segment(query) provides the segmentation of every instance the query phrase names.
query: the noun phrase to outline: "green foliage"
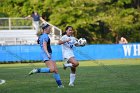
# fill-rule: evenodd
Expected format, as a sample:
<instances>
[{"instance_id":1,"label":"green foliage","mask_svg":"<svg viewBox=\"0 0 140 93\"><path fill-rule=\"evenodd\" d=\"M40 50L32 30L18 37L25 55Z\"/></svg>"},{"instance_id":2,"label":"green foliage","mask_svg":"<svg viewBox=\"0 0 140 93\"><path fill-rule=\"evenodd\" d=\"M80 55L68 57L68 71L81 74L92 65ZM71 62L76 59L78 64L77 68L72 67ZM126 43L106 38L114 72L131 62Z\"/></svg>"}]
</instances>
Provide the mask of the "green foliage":
<instances>
[{"instance_id":1,"label":"green foliage","mask_svg":"<svg viewBox=\"0 0 140 93\"><path fill-rule=\"evenodd\" d=\"M75 29L75 34L78 38L83 37L87 38L88 43L116 43L120 38L122 36L126 37L129 42L140 42L140 24L139 26L140 20L140 14L139 9L140 3L136 0L1 0L0 7L0 17L25 17L30 14L34 11L38 11L39 14L42 15L44 19L57 26L63 30L67 25L72 25Z\"/></svg>"}]
</instances>

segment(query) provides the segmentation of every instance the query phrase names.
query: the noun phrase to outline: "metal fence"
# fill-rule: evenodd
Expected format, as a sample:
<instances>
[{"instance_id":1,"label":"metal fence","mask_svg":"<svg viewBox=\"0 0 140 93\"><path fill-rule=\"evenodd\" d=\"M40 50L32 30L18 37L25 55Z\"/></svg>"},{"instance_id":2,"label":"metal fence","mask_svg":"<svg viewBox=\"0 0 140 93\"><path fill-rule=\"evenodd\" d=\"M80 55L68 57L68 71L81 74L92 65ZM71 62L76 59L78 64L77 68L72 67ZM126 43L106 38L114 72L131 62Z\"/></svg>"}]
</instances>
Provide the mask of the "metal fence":
<instances>
[{"instance_id":1,"label":"metal fence","mask_svg":"<svg viewBox=\"0 0 140 93\"><path fill-rule=\"evenodd\" d=\"M22 29L22 30L25 29L33 29L32 22L33 21L25 18L0 18L0 30L9 30Z\"/></svg>"},{"instance_id":2,"label":"metal fence","mask_svg":"<svg viewBox=\"0 0 140 93\"><path fill-rule=\"evenodd\" d=\"M23 18L0 18L0 30L15 30L18 29L16 30L22 29L20 30L29 29L34 29L32 25L32 20L31 19ZM47 23L52 26L52 34L55 35L59 35L59 37L62 33L61 29L60 29L57 27L53 25L48 22Z\"/></svg>"},{"instance_id":3,"label":"metal fence","mask_svg":"<svg viewBox=\"0 0 140 93\"><path fill-rule=\"evenodd\" d=\"M34 31L32 30L36 31L35 30L32 24L32 20L31 19L23 18L0 18L0 35L1 33L0 37L1 35L0 39L2 43L4 45L9 45L8 43L4 44L3 43L4 42L6 42L3 40L7 40L6 38L8 37L3 36L8 32L6 31L11 32L14 34L13 31L15 31L15 34L17 30L19 31L18 35L19 34L23 34L21 33L20 32L25 31L25 33L29 33L27 31ZM52 26L52 30L50 34L50 38L51 38L53 44L56 44L58 40L59 39L60 39L62 33L61 29L60 29L57 27L53 25L48 22L47 23ZM15 36L17 35L16 33L14 37L14 38L18 38ZM8 38L10 37L12 36L10 35L9 34ZM12 44L11 42L10 46ZM16 44L15 42L14 45Z\"/></svg>"}]
</instances>

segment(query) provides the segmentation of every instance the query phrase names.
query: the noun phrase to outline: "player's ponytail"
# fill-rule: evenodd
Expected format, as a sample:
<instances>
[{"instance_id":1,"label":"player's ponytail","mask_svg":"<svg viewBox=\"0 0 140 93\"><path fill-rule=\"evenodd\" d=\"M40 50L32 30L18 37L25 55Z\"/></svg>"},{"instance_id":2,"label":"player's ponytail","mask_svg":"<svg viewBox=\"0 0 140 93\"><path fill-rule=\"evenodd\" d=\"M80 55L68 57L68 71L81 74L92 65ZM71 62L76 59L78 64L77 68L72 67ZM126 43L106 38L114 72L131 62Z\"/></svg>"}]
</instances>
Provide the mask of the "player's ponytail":
<instances>
[{"instance_id":1,"label":"player's ponytail","mask_svg":"<svg viewBox=\"0 0 140 93\"><path fill-rule=\"evenodd\" d=\"M65 33L67 32L64 32L63 31L62 36L67 34Z\"/></svg>"}]
</instances>

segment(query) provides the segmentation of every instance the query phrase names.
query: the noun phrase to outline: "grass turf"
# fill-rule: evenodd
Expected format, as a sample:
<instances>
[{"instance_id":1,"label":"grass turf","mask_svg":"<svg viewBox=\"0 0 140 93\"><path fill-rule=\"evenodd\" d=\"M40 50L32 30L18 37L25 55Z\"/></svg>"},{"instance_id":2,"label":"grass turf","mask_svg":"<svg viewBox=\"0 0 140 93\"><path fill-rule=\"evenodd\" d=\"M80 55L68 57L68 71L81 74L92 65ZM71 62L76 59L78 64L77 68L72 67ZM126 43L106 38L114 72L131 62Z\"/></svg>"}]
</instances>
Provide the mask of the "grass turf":
<instances>
[{"instance_id":1,"label":"grass turf","mask_svg":"<svg viewBox=\"0 0 140 93\"><path fill-rule=\"evenodd\" d=\"M25 77L27 73L35 67L45 67L44 63L32 63L34 64L29 63L25 63L5 64L0 64L0 79L2 79L7 80L5 84L0 85L0 93L140 93L140 88L139 90L140 84L140 59L126 59L124 60L110 60L90 61L82 61L81 60L80 65L77 69L77 76L74 87L70 87L68 86L70 69L64 70L62 68L62 62L57 62L58 67L61 78L65 87L66 88L61 89L57 88L57 86L54 79L52 78L52 74L40 73L42 74L35 74L31 76L27 77Z\"/></svg>"}]
</instances>

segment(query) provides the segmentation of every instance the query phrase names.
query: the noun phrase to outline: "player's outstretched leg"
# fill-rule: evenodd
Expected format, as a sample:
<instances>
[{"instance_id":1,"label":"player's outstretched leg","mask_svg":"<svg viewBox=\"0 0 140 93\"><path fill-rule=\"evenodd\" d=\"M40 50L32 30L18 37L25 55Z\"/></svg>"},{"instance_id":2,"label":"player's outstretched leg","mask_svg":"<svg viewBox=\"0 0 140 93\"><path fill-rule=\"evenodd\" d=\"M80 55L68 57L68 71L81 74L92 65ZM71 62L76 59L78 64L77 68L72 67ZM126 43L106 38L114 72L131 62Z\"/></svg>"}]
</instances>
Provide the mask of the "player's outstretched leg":
<instances>
[{"instance_id":1,"label":"player's outstretched leg","mask_svg":"<svg viewBox=\"0 0 140 93\"><path fill-rule=\"evenodd\" d=\"M28 75L31 75L37 73L50 73L50 68L37 68L39 69L34 69L30 71Z\"/></svg>"}]
</instances>

